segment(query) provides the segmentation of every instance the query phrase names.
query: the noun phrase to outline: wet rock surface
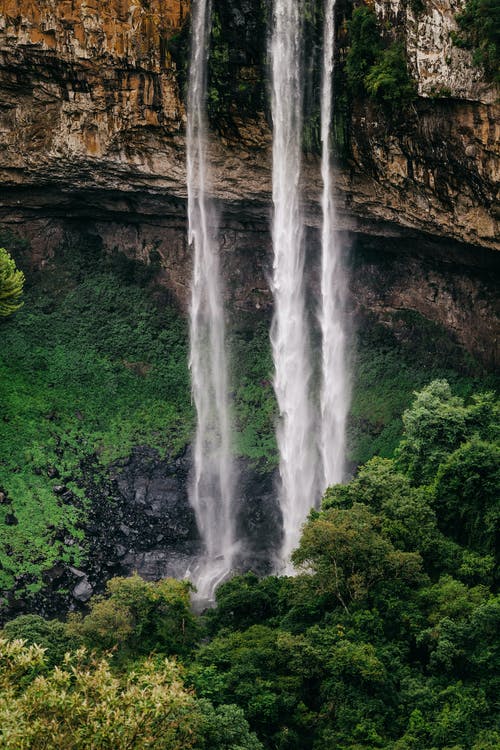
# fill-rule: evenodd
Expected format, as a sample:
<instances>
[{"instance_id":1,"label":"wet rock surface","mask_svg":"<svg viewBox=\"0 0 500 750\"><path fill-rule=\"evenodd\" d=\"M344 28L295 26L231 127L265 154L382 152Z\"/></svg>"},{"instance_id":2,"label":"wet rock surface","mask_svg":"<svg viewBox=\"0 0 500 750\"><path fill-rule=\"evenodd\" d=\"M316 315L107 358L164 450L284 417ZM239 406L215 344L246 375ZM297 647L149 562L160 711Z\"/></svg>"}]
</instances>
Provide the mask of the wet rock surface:
<instances>
[{"instance_id":1,"label":"wet rock surface","mask_svg":"<svg viewBox=\"0 0 500 750\"><path fill-rule=\"evenodd\" d=\"M58 561L43 573L44 590L28 600L16 598L15 590L7 593L7 603L2 612L2 619L9 619L25 612L36 612L47 617L62 616L69 611L84 608L91 597L104 591L106 583L113 576L128 576L135 572L148 580L157 580L168 576L182 578L194 569L203 550L193 510L188 500L188 486L191 463L190 451L173 460L163 458L152 448L141 446L135 448L127 459L116 462L104 472L93 457L82 464L82 485L90 504L84 526L87 554L81 569ZM238 502L237 534L243 539L235 558L235 571L241 572L250 570L262 575L271 572L275 550L279 548L281 533L281 519L273 477L257 474L243 461L239 467L241 479L241 495Z\"/></svg>"}]
</instances>

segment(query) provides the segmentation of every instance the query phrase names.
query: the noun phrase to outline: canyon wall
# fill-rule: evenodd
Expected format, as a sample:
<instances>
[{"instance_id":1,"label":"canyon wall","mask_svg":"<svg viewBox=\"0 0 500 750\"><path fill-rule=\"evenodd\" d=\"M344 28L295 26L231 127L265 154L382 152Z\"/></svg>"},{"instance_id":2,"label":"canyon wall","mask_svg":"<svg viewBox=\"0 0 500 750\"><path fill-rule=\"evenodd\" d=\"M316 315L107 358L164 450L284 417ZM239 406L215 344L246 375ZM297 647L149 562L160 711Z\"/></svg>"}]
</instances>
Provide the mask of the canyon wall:
<instances>
[{"instance_id":1,"label":"canyon wall","mask_svg":"<svg viewBox=\"0 0 500 750\"><path fill-rule=\"evenodd\" d=\"M161 255L161 278L181 305L186 303L191 258L186 243L183 72L176 49L189 21L189 0L16 0L0 0L0 223L31 240L33 264L45 264L58 245L86 233L98 236L106 249L118 248L147 262L154 249ZM498 246L498 150L500 122L496 91L472 64L470 51L450 47L449 35L458 0L426 0L417 16L403 0L384 0L375 4L380 19L389 20L405 35L409 66L417 81L419 96L405 113L391 115L367 102L357 102L350 113L350 154L338 174L338 224L350 248L369 243L376 250L368 266L353 262L352 307L377 311L410 307L449 327L468 348L481 354L494 350L497 337L492 280ZM213 196L218 200L228 294L236 308L254 309L271 305L266 278L269 266L270 164L271 132L264 111L243 120L234 112L231 129L213 136L211 146ZM319 219L320 180L317 156L309 155L304 172L307 217L311 230L311 266L315 255L314 238ZM393 269L391 285L374 269L377 257Z\"/></svg>"}]
</instances>

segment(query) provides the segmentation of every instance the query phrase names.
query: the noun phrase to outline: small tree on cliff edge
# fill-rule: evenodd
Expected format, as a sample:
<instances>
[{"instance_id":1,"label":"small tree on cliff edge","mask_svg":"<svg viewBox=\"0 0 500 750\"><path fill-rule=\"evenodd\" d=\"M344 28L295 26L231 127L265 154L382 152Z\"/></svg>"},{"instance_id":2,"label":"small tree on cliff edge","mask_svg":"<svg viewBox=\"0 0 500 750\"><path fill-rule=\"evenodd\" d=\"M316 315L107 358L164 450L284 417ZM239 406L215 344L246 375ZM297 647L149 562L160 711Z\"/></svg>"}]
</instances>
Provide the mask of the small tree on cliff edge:
<instances>
[{"instance_id":1,"label":"small tree on cliff edge","mask_svg":"<svg viewBox=\"0 0 500 750\"><path fill-rule=\"evenodd\" d=\"M18 270L14 261L8 252L4 249L0 247L0 317L5 317L11 314L20 308L23 304L19 299L22 293L25 279L23 272Z\"/></svg>"}]
</instances>

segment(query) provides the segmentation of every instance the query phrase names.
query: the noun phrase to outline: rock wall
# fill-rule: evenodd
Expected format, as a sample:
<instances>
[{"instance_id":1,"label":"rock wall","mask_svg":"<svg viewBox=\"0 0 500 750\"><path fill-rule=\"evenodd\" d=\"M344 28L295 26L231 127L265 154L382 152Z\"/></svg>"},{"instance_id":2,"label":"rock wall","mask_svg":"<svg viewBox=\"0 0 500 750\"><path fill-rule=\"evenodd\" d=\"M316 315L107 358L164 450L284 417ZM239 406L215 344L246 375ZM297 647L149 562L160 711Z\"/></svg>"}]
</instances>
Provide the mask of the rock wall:
<instances>
[{"instance_id":1,"label":"rock wall","mask_svg":"<svg viewBox=\"0 0 500 750\"><path fill-rule=\"evenodd\" d=\"M494 86L485 81L481 68L473 64L472 51L457 47L452 40L452 33L458 30L456 15L464 8L465 0L428 0L424 2L404 0L375 0L375 9L380 19L403 31L405 38L408 63L413 76L417 82L419 97L440 97L469 100L492 104L497 100L497 92Z\"/></svg>"},{"instance_id":2,"label":"rock wall","mask_svg":"<svg viewBox=\"0 0 500 750\"><path fill-rule=\"evenodd\" d=\"M153 249L162 255L160 277L181 305L186 305L190 273L190 253L186 244L184 110L180 89L181 73L171 53L188 20L189 0L0 0L0 222L31 239L33 264L43 266L60 243L87 231L100 237L104 248L118 248L147 262ZM459 0L425 0L417 15L404 0L376 0L377 14L405 36L410 66L417 78L420 96L407 112L391 116L367 102L357 102L349 125L352 155L337 173L339 230L348 233L350 246L373 236L380 262L400 252L401 295L393 297L393 306L409 304L433 319L444 323L472 350L481 353L488 349L487 338L497 340L492 273L498 255L482 251L499 249L498 163L500 115L495 93L470 61L470 53L450 47L449 32ZM236 309L255 309L271 305L267 279L270 255L269 223L271 196L271 133L264 113L243 121L234 112L232 132L211 137L212 189L220 209L219 221L228 295ZM456 275L450 257L475 281L473 297L483 296L487 303L475 306L468 302L460 315L463 293L438 295L430 305L426 284L411 284L416 274L406 275L403 264L438 263L441 281L437 287L451 289ZM307 221L312 230L319 225L320 177L318 159L312 155L306 158L303 176ZM364 293L354 279L356 307L384 307L373 300L381 294L377 273L364 274ZM402 292L405 283L414 289L411 294ZM476 267L491 269L475 275Z\"/></svg>"},{"instance_id":3,"label":"rock wall","mask_svg":"<svg viewBox=\"0 0 500 750\"><path fill-rule=\"evenodd\" d=\"M168 51L168 41L183 28L188 12L188 0L153 0L141 3L124 0L53 0L32 1L0 0L0 88L3 105L0 112L0 129L2 144L0 175L4 184L57 182L69 189L83 183L96 185L108 181L99 166L104 159L120 173L122 164L128 164L138 171L155 172L153 139L143 136L147 130L159 138L166 133L172 140L184 122L184 108L180 99L175 66Z\"/></svg>"}]
</instances>

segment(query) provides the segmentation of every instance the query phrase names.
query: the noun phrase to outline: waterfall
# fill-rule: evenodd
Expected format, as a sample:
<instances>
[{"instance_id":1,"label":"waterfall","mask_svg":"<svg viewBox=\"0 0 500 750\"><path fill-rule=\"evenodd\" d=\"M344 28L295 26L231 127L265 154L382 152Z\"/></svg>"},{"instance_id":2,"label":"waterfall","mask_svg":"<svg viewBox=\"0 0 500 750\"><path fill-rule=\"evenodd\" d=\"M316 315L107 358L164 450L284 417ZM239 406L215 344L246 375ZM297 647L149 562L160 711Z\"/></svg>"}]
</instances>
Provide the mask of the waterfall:
<instances>
[{"instance_id":1,"label":"waterfall","mask_svg":"<svg viewBox=\"0 0 500 750\"><path fill-rule=\"evenodd\" d=\"M192 392L197 414L197 425L194 446L194 460L193 477L190 489L190 500L195 512L198 526L205 548L204 555L191 575L198 590L198 597L203 600L212 600L215 587L231 570L235 539L232 505L234 479L230 447L230 422L228 396L228 380L225 344L225 328L216 230L216 218L214 208L207 197L208 169L206 148L207 128L205 115L207 80L207 68L211 10L209 0L198 0L192 4L192 42L187 111L187 165L189 242L193 250L193 268L190 311L190 364L192 383Z\"/></svg>"},{"instance_id":2,"label":"waterfall","mask_svg":"<svg viewBox=\"0 0 500 750\"><path fill-rule=\"evenodd\" d=\"M335 0L325 0L323 63L321 101L321 134L322 150L321 171L323 184L322 199L322 225L321 306L320 317L322 337L322 377L320 401L321 415L320 447L323 469L323 489L332 484L342 482L344 471L345 437L345 427L349 397L345 363L346 349L344 324L345 280L342 263L341 248L334 231L335 211L333 190L332 159L330 144L331 133L335 27Z\"/></svg>"},{"instance_id":3,"label":"waterfall","mask_svg":"<svg viewBox=\"0 0 500 750\"><path fill-rule=\"evenodd\" d=\"M279 563L281 567L288 564L290 555L300 539L301 526L316 498L316 474L317 460L314 435L314 420L310 397L311 366L308 329L305 305L303 220L300 203L300 181L302 140L302 91L301 58L303 6L300 0L275 0L273 30L271 44L273 142L273 213L272 232L274 256L272 285L275 309L271 337L275 371L274 385L279 411L277 438L280 456L280 502L283 518L283 542Z\"/></svg>"}]
</instances>

